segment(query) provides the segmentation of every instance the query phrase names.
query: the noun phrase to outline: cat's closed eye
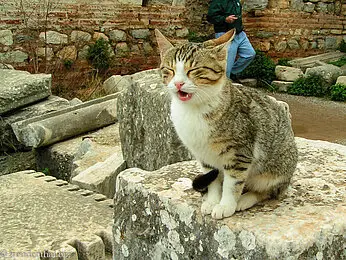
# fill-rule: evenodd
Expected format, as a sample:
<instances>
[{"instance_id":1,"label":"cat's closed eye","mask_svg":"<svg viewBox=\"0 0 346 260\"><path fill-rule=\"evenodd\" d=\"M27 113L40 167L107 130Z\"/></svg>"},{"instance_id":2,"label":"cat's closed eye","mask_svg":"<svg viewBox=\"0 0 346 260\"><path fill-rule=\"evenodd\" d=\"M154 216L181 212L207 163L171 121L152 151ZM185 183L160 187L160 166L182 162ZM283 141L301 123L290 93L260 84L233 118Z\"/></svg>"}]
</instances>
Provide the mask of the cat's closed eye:
<instances>
[{"instance_id":1,"label":"cat's closed eye","mask_svg":"<svg viewBox=\"0 0 346 260\"><path fill-rule=\"evenodd\" d=\"M222 70L217 70L207 67L199 67L201 68L196 68L190 69L187 73L188 77L192 79L195 83L202 84L208 84L212 83L216 81L222 77Z\"/></svg>"},{"instance_id":2,"label":"cat's closed eye","mask_svg":"<svg viewBox=\"0 0 346 260\"><path fill-rule=\"evenodd\" d=\"M174 74L174 70L164 67L162 67L161 70L161 74L164 81L165 84L166 82L166 84L173 78Z\"/></svg>"}]
</instances>

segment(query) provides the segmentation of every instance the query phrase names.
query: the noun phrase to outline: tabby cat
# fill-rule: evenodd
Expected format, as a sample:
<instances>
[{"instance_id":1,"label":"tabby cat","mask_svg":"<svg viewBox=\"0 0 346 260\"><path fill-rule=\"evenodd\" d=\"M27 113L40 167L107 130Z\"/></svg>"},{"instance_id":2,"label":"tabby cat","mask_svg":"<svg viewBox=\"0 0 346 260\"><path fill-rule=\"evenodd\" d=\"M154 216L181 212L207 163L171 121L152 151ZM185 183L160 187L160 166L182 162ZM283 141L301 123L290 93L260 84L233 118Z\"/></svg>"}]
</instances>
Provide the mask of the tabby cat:
<instances>
[{"instance_id":1,"label":"tabby cat","mask_svg":"<svg viewBox=\"0 0 346 260\"><path fill-rule=\"evenodd\" d=\"M203 43L185 43L175 47L164 37L160 31L156 30L156 36L160 50L161 60L160 68L163 79L171 96L171 117L178 136L189 150L200 163L204 174L195 179L193 184L194 188L200 191L207 189L201 208L202 214L209 214L216 219L220 219L231 216L237 211L244 210L251 207L261 201L271 198L276 198L286 190L297 164L297 150L291 125L290 116L287 104L248 88L233 86L231 81L227 79L225 73L227 49L234 36L234 30L230 31L218 39L207 41Z\"/></svg>"}]
</instances>

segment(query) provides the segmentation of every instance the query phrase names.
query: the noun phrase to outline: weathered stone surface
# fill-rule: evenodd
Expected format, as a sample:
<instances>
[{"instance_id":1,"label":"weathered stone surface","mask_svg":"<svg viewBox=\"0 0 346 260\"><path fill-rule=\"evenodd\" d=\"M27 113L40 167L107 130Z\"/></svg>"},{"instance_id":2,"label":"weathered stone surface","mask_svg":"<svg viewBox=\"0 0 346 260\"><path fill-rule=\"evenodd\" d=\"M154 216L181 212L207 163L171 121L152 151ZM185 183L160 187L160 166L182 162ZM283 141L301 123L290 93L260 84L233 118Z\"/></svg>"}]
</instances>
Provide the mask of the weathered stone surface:
<instances>
[{"instance_id":1,"label":"weathered stone surface","mask_svg":"<svg viewBox=\"0 0 346 260\"><path fill-rule=\"evenodd\" d=\"M111 30L109 33L110 40L117 41L126 41L126 33L124 31L118 30Z\"/></svg>"},{"instance_id":2,"label":"weathered stone surface","mask_svg":"<svg viewBox=\"0 0 346 260\"><path fill-rule=\"evenodd\" d=\"M6 69L4 70L0 70L0 115L20 107L24 106L42 99L48 97L51 93L51 75L45 74L31 74L27 72L23 71L11 70Z\"/></svg>"},{"instance_id":3,"label":"weathered stone surface","mask_svg":"<svg viewBox=\"0 0 346 260\"><path fill-rule=\"evenodd\" d=\"M48 31L45 33L46 32L41 32L39 36L39 38L43 41L44 41L49 44L67 44L68 42L68 37L66 34L62 34L55 31Z\"/></svg>"},{"instance_id":4,"label":"weathered stone surface","mask_svg":"<svg viewBox=\"0 0 346 260\"><path fill-rule=\"evenodd\" d=\"M27 152L7 153L4 155L0 155L0 176L2 175L9 174L14 172L28 170L32 169L36 169L36 165L35 152L33 151L29 151Z\"/></svg>"},{"instance_id":5,"label":"weathered stone surface","mask_svg":"<svg viewBox=\"0 0 346 260\"><path fill-rule=\"evenodd\" d=\"M287 92L288 88L293 84L293 82L281 81L272 81L271 84L278 89L279 92Z\"/></svg>"},{"instance_id":6,"label":"weathered stone surface","mask_svg":"<svg viewBox=\"0 0 346 260\"><path fill-rule=\"evenodd\" d=\"M297 40L293 39L291 39L287 41L287 43L290 49L295 50L300 48L300 46Z\"/></svg>"},{"instance_id":7,"label":"weathered stone surface","mask_svg":"<svg viewBox=\"0 0 346 260\"><path fill-rule=\"evenodd\" d=\"M13 36L12 31L7 29L8 30L0 30L0 44L4 45L9 46L13 44Z\"/></svg>"},{"instance_id":8,"label":"weathered stone surface","mask_svg":"<svg viewBox=\"0 0 346 260\"><path fill-rule=\"evenodd\" d=\"M28 148L22 145L17 139L12 129L11 124L19 121L46 114L50 112L57 111L70 106L69 102L66 99L55 96L49 96L48 98L38 102L25 107L20 108L10 112L3 116L0 121L0 152L18 151L28 149Z\"/></svg>"},{"instance_id":9,"label":"weathered stone surface","mask_svg":"<svg viewBox=\"0 0 346 260\"><path fill-rule=\"evenodd\" d=\"M250 79L239 79L240 83L245 86L251 87L255 87L253 88L257 87L257 79L253 79L249 78Z\"/></svg>"},{"instance_id":10,"label":"weathered stone surface","mask_svg":"<svg viewBox=\"0 0 346 260\"><path fill-rule=\"evenodd\" d=\"M90 131L115 123L117 118L116 107L116 100L117 94L113 94L105 97L96 99L68 108L67 108L34 118L13 123L11 126L18 140L27 147L32 147L36 148L42 146L48 145ZM65 122L67 121L73 122L73 124L61 124L61 122Z\"/></svg>"},{"instance_id":11,"label":"weathered stone surface","mask_svg":"<svg viewBox=\"0 0 346 260\"><path fill-rule=\"evenodd\" d=\"M72 61L76 60L77 56L77 51L76 47L72 45L73 46L67 46L62 49L57 53L57 57L63 60L72 60Z\"/></svg>"},{"instance_id":12,"label":"weathered stone surface","mask_svg":"<svg viewBox=\"0 0 346 260\"><path fill-rule=\"evenodd\" d=\"M103 232L109 233L109 227L112 222L112 209L101 202L97 202L91 197L84 197L75 192L71 192L63 187L59 187L55 185L55 181L46 182L43 177L34 178L32 171L26 171L0 176L0 197L1 201L0 210L0 246L1 252L16 252L20 254L22 252L43 253L44 251L60 253L61 259L105 259L106 250L108 250L103 242L101 237L97 235ZM40 259L40 257L30 258L24 256L22 259ZM59 259L57 257L49 259Z\"/></svg>"},{"instance_id":13,"label":"weathered stone surface","mask_svg":"<svg viewBox=\"0 0 346 260\"><path fill-rule=\"evenodd\" d=\"M282 41L278 42L275 46L275 50L279 52L284 52L282 51L286 50L287 46L287 42L285 41Z\"/></svg>"},{"instance_id":14,"label":"weathered stone surface","mask_svg":"<svg viewBox=\"0 0 346 260\"><path fill-rule=\"evenodd\" d=\"M324 65L311 68L308 68L305 73L305 76L315 75L319 75L322 76L325 81L330 85L335 83L338 77L342 75L342 70L338 67L334 65L330 64L326 64Z\"/></svg>"},{"instance_id":15,"label":"weathered stone surface","mask_svg":"<svg viewBox=\"0 0 346 260\"><path fill-rule=\"evenodd\" d=\"M107 94L117 93L127 89L131 84L128 80L127 77L119 75L114 75L109 78L103 83L103 88Z\"/></svg>"},{"instance_id":16,"label":"weathered stone surface","mask_svg":"<svg viewBox=\"0 0 346 260\"><path fill-rule=\"evenodd\" d=\"M28 54L24 52L19 50L14 50L16 51L9 51L5 53L0 53L0 62L9 63L18 63L25 62L28 58Z\"/></svg>"},{"instance_id":17,"label":"weathered stone surface","mask_svg":"<svg viewBox=\"0 0 346 260\"><path fill-rule=\"evenodd\" d=\"M81 188L94 191L103 194L109 198L113 198L115 193L116 179L117 175L126 168L126 164L124 160L120 149L108 158L103 162L99 162L95 164L87 169L81 172L76 176L72 179L71 183L78 185Z\"/></svg>"},{"instance_id":18,"label":"weathered stone surface","mask_svg":"<svg viewBox=\"0 0 346 260\"><path fill-rule=\"evenodd\" d=\"M91 39L91 34L88 33L83 31L72 31L71 34L71 42L78 43L82 43L89 42Z\"/></svg>"},{"instance_id":19,"label":"weathered stone surface","mask_svg":"<svg viewBox=\"0 0 346 260\"><path fill-rule=\"evenodd\" d=\"M328 50L336 50L338 47L338 42L337 37L329 36L327 36L325 40L325 48Z\"/></svg>"},{"instance_id":20,"label":"weathered stone surface","mask_svg":"<svg viewBox=\"0 0 346 260\"><path fill-rule=\"evenodd\" d=\"M339 84L346 85L346 76L341 76L337 78L336 84Z\"/></svg>"},{"instance_id":21,"label":"weathered stone surface","mask_svg":"<svg viewBox=\"0 0 346 260\"><path fill-rule=\"evenodd\" d=\"M99 162L105 161L109 157L117 151L121 150L118 124L114 124L93 132L80 136L49 146L37 149L36 151L37 169L42 170L47 169L49 170L49 174L61 179L69 181L78 174Z\"/></svg>"},{"instance_id":22,"label":"weathered stone surface","mask_svg":"<svg viewBox=\"0 0 346 260\"><path fill-rule=\"evenodd\" d=\"M279 66L281 65L275 67L275 73L278 80L283 81L288 81L292 82L298 79L299 78L304 76L304 74L301 69L292 67L284 66Z\"/></svg>"},{"instance_id":23,"label":"weathered stone surface","mask_svg":"<svg viewBox=\"0 0 346 260\"><path fill-rule=\"evenodd\" d=\"M86 45L78 52L78 58L81 59L87 59L88 57L88 51L89 53L90 46Z\"/></svg>"},{"instance_id":24,"label":"weathered stone surface","mask_svg":"<svg viewBox=\"0 0 346 260\"><path fill-rule=\"evenodd\" d=\"M191 181L199 172L196 162L186 162L174 164L153 172L148 172L138 169L129 169L119 174L114 209L114 259L202 259L344 259L346 256L344 251L346 222L345 192L346 150L345 146L319 141L297 138L300 160L285 198L279 201L275 200L264 202L257 206L245 211L236 213L232 217L217 221L208 216L202 216L200 212L201 196L191 189Z\"/></svg>"},{"instance_id":25,"label":"weathered stone surface","mask_svg":"<svg viewBox=\"0 0 346 260\"><path fill-rule=\"evenodd\" d=\"M118 117L120 125L119 129L121 140L124 159L127 163L128 167L137 167L148 170L153 170L172 163L185 160L191 158L187 150L180 141L171 122L169 113L170 109L170 100L163 86L161 78L158 70L149 70L131 75L127 78L131 83L127 90L121 93L118 99Z\"/></svg>"},{"instance_id":26,"label":"weathered stone surface","mask_svg":"<svg viewBox=\"0 0 346 260\"><path fill-rule=\"evenodd\" d=\"M12 65L8 64L0 63L0 69L10 69L14 70L14 67Z\"/></svg>"},{"instance_id":27,"label":"weathered stone surface","mask_svg":"<svg viewBox=\"0 0 346 260\"><path fill-rule=\"evenodd\" d=\"M248 0L244 2L244 6L243 7L246 12L257 10L263 10L267 7L268 3L268 0Z\"/></svg>"},{"instance_id":28,"label":"weathered stone surface","mask_svg":"<svg viewBox=\"0 0 346 260\"><path fill-rule=\"evenodd\" d=\"M46 47L48 48L40 47L36 50L36 52L37 56L41 58L47 57L47 59L48 61L52 59L54 56L54 52L52 48Z\"/></svg>"},{"instance_id":29,"label":"weathered stone surface","mask_svg":"<svg viewBox=\"0 0 346 260\"><path fill-rule=\"evenodd\" d=\"M303 11L305 12L312 13L314 12L315 8L315 4L314 4L310 2L306 2L308 3L304 3Z\"/></svg>"},{"instance_id":30,"label":"weathered stone surface","mask_svg":"<svg viewBox=\"0 0 346 260\"><path fill-rule=\"evenodd\" d=\"M179 37L184 38L182 37L187 37L189 33L189 32L188 28L185 27L181 29L177 29L176 32L176 36Z\"/></svg>"},{"instance_id":31,"label":"weathered stone surface","mask_svg":"<svg viewBox=\"0 0 346 260\"><path fill-rule=\"evenodd\" d=\"M108 36L107 36L103 33L98 32L94 32L93 36L93 40L95 40L95 41L101 38L102 38L108 42L109 40Z\"/></svg>"},{"instance_id":32,"label":"weathered stone surface","mask_svg":"<svg viewBox=\"0 0 346 260\"><path fill-rule=\"evenodd\" d=\"M136 39L145 39L149 37L150 36L150 32L149 29L137 29L135 30L131 30L131 35Z\"/></svg>"}]
</instances>

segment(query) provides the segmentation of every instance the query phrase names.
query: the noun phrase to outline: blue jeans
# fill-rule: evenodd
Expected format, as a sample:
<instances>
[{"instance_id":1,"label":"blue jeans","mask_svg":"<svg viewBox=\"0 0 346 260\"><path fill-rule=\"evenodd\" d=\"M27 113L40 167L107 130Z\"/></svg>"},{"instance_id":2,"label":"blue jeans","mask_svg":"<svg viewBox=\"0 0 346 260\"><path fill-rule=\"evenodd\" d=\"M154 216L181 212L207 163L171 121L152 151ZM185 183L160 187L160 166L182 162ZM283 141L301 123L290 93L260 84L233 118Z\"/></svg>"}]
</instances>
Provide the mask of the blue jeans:
<instances>
[{"instance_id":1,"label":"blue jeans","mask_svg":"<svg viewBox=\"0 0 346 260\"><path fill-rule=\"evenodd\" d=\"M242 72L251 62L255 57L256 53L244 31L243 31L238 34L236 34L232 42L228 48L227 59L227 63L226 74L229 79L231 74L236 74ZM215 33L215 38L218 38L226 32L221 32L219 33ZM238 53L238 59L236 59Z\"/></svg>"}]
</instances>

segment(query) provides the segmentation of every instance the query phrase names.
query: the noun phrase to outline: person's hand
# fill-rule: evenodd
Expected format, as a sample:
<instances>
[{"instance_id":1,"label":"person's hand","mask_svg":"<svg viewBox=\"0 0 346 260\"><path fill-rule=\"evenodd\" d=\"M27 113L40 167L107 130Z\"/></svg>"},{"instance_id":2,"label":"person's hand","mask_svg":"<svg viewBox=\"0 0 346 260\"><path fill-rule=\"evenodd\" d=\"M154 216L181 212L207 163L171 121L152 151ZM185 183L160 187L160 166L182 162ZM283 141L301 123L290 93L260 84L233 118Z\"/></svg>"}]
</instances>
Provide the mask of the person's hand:
<instances>
[{"instance_id":1,"label":"person's hand","mask_svg":"<svg viewBox=\"0 0 346 260\"><path fill-rule=\"evenodd\" d=\"M236 20L239 19L234 15L228 15L230 16L226 17L225 21L227 22L225 23L232 23Z\"/></svg>"}]
</instances>

